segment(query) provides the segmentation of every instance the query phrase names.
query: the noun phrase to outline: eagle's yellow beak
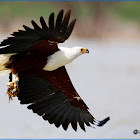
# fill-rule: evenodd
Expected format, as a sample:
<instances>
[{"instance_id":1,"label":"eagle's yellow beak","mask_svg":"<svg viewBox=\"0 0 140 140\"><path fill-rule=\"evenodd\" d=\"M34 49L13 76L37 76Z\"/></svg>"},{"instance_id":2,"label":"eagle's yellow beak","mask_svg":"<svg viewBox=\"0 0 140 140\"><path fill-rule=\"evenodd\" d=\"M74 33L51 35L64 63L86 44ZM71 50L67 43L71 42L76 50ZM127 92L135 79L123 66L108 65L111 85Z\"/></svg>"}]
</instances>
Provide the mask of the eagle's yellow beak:
<instances>
[{"instance_id":1,"label":"eagle's yellow beak","mask_svg":"<svg viewBox=\"0 0 140 140\"><path fill-rule=\"evenodd\" d=\"M85 48L82 48L81 50L82 54L87 53L89 53L89 50Z\"/></svg>"}]
</instances>

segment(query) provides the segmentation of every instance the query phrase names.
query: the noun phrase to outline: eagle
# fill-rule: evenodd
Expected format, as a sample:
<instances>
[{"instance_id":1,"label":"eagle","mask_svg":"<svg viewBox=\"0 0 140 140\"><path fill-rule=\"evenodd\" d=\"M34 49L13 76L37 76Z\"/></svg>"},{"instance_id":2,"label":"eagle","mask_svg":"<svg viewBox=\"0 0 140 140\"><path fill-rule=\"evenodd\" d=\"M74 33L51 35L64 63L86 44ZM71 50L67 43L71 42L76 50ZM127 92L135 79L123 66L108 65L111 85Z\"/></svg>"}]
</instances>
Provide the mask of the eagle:
<instances>
[{"instance_id":1,"label":"eagle","mask_svg":"<svg viewBox=\"0 0 140 140\"><path fill-rule=\"evenodd\" d=\"M77 126L79 123L80 128L85 131L85 125L90 126L103 126L110 118L108 117L101 121L96 120L91 114L88 107L82 99L78 94L73 85L66 70L65 65L71 62L79 56L86 53L89 53L89 50L85 48L79 47L65 48L67 47L59 47L57 43L62 43L70 37L77 19L73 19L70 23L71 10L68 10L64 16L64 10L61 10L58 14L56 20L55 19L54 13L50 14L47 25L43 17L40 17L41 28L34 20L31 21L33 28L28 27L23 25L24 30L18 30L17 32L13 32L12 36L2 41L0 45L0 74L9 74L9 81L7 84L7 93L9 96L9 100L12 100L12 98L17 96L21 104L28 104L27 108L31 110L40 116L51 124L53 124L57 127L62 126L66 131L70 123L75 132L77 130Z\"/></svg>"}]
</instances>

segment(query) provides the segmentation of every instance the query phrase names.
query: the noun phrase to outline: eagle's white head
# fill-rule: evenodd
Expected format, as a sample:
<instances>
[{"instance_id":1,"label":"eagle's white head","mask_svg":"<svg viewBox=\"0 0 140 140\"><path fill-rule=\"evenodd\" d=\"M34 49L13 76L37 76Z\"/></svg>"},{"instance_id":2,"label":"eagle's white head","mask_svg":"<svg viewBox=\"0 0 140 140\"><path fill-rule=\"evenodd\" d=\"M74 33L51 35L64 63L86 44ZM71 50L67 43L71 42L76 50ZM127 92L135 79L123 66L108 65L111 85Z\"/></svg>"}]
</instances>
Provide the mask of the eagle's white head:
<instances>
[{"instance_id":1,"label":"eagle's white head","mask_svg":"<svg viewBox=\"0 0 140 140\"><path fill-rule=\"evenodd\" d=\"M75 46L77 47L69 48L63 47L59 47L59 51L56 52L50 56L48 58L47 64L45 65L44 70L51 71L52 71L62 66L64 66L69 63L71 62L79 56L86 53L89 53L89 50L85 48L79 47Z\"/></svg>"}]
</instances>

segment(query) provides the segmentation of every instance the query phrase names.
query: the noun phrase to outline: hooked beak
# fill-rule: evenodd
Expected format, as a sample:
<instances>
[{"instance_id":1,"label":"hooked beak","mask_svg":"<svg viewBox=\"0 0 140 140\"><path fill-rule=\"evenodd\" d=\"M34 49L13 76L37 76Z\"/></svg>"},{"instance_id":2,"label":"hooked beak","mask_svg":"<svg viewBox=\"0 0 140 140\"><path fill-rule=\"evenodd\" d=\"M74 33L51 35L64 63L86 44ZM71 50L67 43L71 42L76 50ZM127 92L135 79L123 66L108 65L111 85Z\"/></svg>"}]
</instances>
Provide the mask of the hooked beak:
<instances>
[{"instance_id":1,"label":"hooked beak","mask_svg":"<svg viewBox=\"0 0 140 140\"><path fill-rule=\"evenodd\" d=\"M85 53L89 53L89 51L90 50L86 49Z\"/></svg>"}]
</instances>

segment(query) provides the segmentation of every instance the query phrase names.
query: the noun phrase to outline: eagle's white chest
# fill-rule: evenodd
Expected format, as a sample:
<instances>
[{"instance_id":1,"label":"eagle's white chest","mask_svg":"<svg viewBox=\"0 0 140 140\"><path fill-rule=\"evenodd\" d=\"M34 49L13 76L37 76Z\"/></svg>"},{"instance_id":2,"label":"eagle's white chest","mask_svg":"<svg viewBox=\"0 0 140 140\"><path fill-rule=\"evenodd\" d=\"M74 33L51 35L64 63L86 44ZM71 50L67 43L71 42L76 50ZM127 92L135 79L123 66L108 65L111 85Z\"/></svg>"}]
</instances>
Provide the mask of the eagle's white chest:
<instances>
[{"instance_id":1,"label":"eagle's white chest","mask_svg":"<svg viewBox=\"0 0 140 140\"><path fill-rule=\"evenodd\" d=\"M81 55L81 51L80 53L79 49L71 48L59 47L60 51L55 52L55 53L48 57L48 59L47 63L44 67L43 69L47 71L52 71L62 66L64 66L69 63L71 62L80 55Z\"/></svg>"}]
</instances>

